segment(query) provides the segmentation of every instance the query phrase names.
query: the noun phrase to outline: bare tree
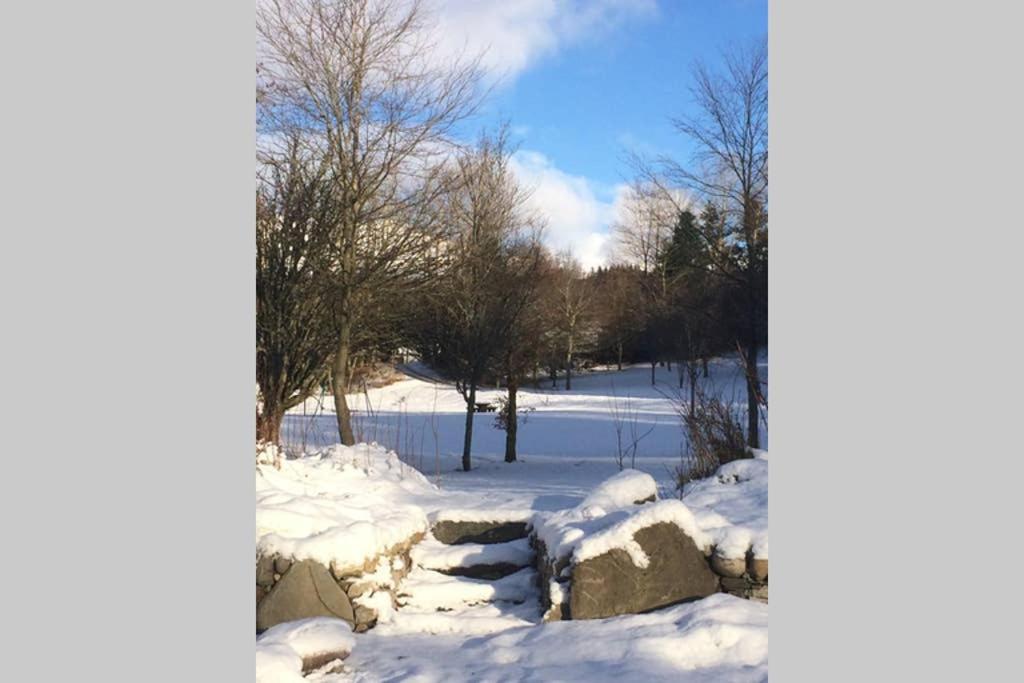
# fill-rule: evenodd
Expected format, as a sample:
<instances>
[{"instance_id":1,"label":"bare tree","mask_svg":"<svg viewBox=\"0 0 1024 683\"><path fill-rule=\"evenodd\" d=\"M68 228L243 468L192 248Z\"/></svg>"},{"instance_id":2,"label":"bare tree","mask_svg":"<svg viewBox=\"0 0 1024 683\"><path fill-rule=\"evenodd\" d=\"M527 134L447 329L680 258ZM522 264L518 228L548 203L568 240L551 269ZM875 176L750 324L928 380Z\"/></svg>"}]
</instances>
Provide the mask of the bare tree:
<instances>
[{"instance_id":1,"label":"bare tree","mask_svg":"<svg viewBox=\"0 0 1024 683\"><path fill-rule=\"evenodd\" d=\"M560 341L566 375L565 388L571 390L572 369L575 355L591 341L593 333L594 289L594 282L586 276L579 262L570 251L566 250L557 255L552 287L554 324Z\"/></svg>"},{"instance_id":2,"label":"bare tree","mask_svg":"<svg viewBox=\"0 0 1024 683\"><path fill-rule=\"evenodd\" d=\"M505 348L501 371L505 379L506 395L498 425L506 432L505 461L510 463L517 461L518 411L518 390L526 376L537 366L544 348L543 334L546 321L542 304L542 286L548 279L553 266L538 242L531 242L516 250L514 257L523 261L511 271L519 276L509 285L514 286L523 300L522 308L511 324L504 344Z\"/></svg>"},{"instance_id":3,"label":"bare tree","mask_svg":"<svg viewBox=\"0 0 1024 683\"><path fill-rule=\"evenodd\" d=\"M333 197L339 210L333 233L332 282L334 286L336 337L332 373L332 385L340 439L345 444L355 443L346 396L353 346L353 330L361 292L380 292L406 276L410 269L423 269L421 257L429 254L441 231L427 207L445 189L437 170L455 126L473 112L478 102L479 60L436 60L428 21L420 0L267 0L256 9L260 56L259 84L260 126L271 133L283 125L300 125L321 138L332 171Z\"/></svg>"},{"instance_id":4,"label":"bare tree","mask_svg":"<svg viewBox=\"0 0 1024 683\"><path fill-rule=\"evenodd\" d=\"M638 274L633 267L612 266L597 275L595 283L596 291L596 312L601 346L614 354L618 370L623 370L623 359L626 348L642 331L645 323L643 306Z\"/></svg>"},{"instance_id":5,"label":"bare tree","mask_svg":"<svg viewBox=\"0 0 1024 683\"><path fill-rule=\"evenodd\" d=\"M674 227L678 222L680 214L691 204L688 195L677 190L669 193L659 184L646 180L633 181L626 199L624 215L612 228L619 246L619 260L636 268L633 272L640 293L635 304L642 309L644 325L640 336L651 366L651 384L656 384L655 368L659 360L671 359L671 302L676 276L669 268L668 254L672 244Z\"/></svg>"},{"instance_id":6,"label":"bare tree","mask_svg":"<svg viewBox=\"0 0 1024 683\"><path fill-rule=\"evenodd\" d=\"M258 153L256 247L256 326L257 360L256 374L260 400L257 418L257 440L279 444L282 419L288 409L301 403L319 387L327 373L327 362L333 350L333 334L327 323L330 302L323 287L324 256L329 248L330 230L336 218L332 201L330 168L319 153L299 131L294 130L265 147Z\"/></svg>"},{"instance_id":7,"label":"bare tree","mask_svg":"<svg viewBox=\"0 0 1024 683\"><path fill-rule=\"evenodd\" d=\"M623 203L623 214L612 226L619 261L635 266L643 273L654 273L671 240L673 227L680 205L686 201L684 196L666 197L660 185L635 179L630 186Z\"/></svg>"},{"instance_id":8,"label":"bare tree","mask_svg":"<svg viewBox=\"0 0 1024 683\"><path fill-rule=\"evenodd\" d=\"M421 350L424 356L452 379L467 405L462 465L467 472L471 469L472 433L477 391L487 372L492 370L514 339L512 332L531 299L541 255L538 220L526 207L528 195L512 176L506 128L494 137L482 135L475 150L460 154L455 161L448 192L438 198L438 214L453 233L443 249L445 265L422 307Z\"/></svg>"},{"instance_id":9,"label":"bare tree","mask_svg":"<svg viewBox=\"0 0 1024 683\"><path fill-rule=\"evenodd\" d=\"M663 156L652 163L634 157L634 164L647 185L656 188L666 201L675 201L680 187L698 195L704 203L714 205L721 214L721 232L708 231L706 222L694 223L695 235L703 241L707 251L710 268L732 288L737 312L734 321L734 334L740 346L745 369L748 405L747 440L752 448L759 444L758 428L761 390L757 370L757 351L765 336L767 316L767 208L768 204L767 91L767 49L763 40L751 47L725 54L724 71L717 72L700 63L694 67L692 92L696 106L694 115L673 120L676 128L695 143L696 153L688 165Z\"/></svg>"}]
</instances>

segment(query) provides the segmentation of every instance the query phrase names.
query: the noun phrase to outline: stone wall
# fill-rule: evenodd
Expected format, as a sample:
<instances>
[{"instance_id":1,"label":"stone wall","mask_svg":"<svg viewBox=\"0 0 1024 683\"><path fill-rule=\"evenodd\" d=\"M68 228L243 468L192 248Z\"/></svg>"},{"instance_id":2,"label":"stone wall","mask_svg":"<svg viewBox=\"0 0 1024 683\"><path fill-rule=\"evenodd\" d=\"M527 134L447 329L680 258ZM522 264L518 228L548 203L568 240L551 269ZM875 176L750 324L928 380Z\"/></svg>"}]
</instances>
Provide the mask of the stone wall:
<instances>
[{"instance_id":1,"label":"stone wall","mask_svg":"<svg viewBox=\"0 0 1024 683\"><path fill-rule=\"evenodd\" d=\"M343 619L351 624L356 632L366 631L376 625L382 600L393 610L396 606L396 589L411 569L410 549L424 537L420 533L389 549L383 554L359 566L339 567L332 563L329 567L311 560L295 561L290 558L271 555L258 555L256 562L257 633L280 623L315 616L327 616Z\"/></svg>"},{"instance_id":2,"label":"stone wall","mask_svg":"<svg viewBox=\"0 0 1024 683\"><path fill-rule=\"evenodd\" d=\"M745 558L725 559L713 551L709 558L709 564L711 568L720 578L721 591L744 598L768 602L768 559L755 559L749 550Z\"/></svg>"}]
</instances>

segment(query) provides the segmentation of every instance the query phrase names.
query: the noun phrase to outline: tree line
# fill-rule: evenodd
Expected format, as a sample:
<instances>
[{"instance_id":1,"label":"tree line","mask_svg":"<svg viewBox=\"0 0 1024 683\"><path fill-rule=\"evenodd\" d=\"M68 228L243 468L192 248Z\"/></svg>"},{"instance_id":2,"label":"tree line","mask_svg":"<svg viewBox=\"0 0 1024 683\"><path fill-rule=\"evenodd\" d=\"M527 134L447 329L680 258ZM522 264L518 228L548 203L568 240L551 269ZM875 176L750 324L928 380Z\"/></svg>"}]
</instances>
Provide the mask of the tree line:
<instances>
[{"instance_id":1,"label":"tree line","mask_svg":"<svg viewBox=\"0 0 1024 683\"><path fill-rule=\"evenodd\" d=\"M257 439L278 443L284 413L327 385L332 393L341 443L354 444L351 412L345 398L355 368L409 349L453 382L466 404L463 468L471 468L473 415L479 387L500 384L506 391L500 420L506 432L506 461L516 460L517 392L524 383L559 382L571 391L574 370L588 362L652 363L675 361L694 387L700 364L715 354L737 350L747 370L748 442L756 447L758 414L764 404L756 367L756 352L766 339L767 225L766 64L763 47L731 54L723 71L695 68L696 116L675 122L680 131L696 142L700 154L686 165L667 158L632 158L633 181L622 220L616 226L612 265L586 273L570 252L553 253L543 246L545 219L530 207L530 191L518 182L509 164L514 152L506 127L480 132L467 143L464 128L486 95L478 57L437 60L430 40L429 17L420 3L395 0L269 0L258 8L259 58L257 76L258 145L256 202L257 290Z\"/></svg>"}]
</instances>

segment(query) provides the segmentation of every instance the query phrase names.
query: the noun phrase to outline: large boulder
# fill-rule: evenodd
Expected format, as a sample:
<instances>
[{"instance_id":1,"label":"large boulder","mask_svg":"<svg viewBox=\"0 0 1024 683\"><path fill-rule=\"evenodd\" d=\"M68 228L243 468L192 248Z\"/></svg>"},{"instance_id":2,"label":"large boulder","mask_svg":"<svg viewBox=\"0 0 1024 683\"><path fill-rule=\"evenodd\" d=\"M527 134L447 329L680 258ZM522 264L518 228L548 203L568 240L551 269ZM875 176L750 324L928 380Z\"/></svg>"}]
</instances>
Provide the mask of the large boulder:
<instances>
[{"instance_id":1,"label":"large boulder","mask_svg":"<svg viewBox=\"0 0 1024 683\"><path fill-rule=\"evenodd\" d=\"M312 617L333 617L343 619L354 626L355 615L349 598L333 579L325 566L310 560L305 560L293 564L257 606L257 631L261 632L280 623Z\"/></svg>"},{"instance_id":2,"label":"large boulder","mask_svg":"<svg viewBox=\"0 0 1024 683\"><path fill-rule=\"evenodd\" d=\"M621 548L614 548L605 553L574 564L571 569L571 586L568 612L572 619L601 618L625 614L638 613L708 596L719 590L719 581L709 567L703 551L677 524L661 522L638 530L633 537L650 560L646 567L637 566L628 552Z\"/></svg>"}]
</instances>

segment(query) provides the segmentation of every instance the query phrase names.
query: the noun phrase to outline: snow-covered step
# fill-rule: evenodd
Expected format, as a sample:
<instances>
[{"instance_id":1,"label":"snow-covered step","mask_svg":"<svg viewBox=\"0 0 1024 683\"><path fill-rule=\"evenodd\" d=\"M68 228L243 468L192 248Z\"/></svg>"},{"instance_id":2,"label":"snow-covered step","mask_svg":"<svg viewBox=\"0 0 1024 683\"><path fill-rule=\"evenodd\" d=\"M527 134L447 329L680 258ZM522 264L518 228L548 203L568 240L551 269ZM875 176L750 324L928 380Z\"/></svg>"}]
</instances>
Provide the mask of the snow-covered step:
<instances>
[{"instance_id":1,"label":"snow-covered step","mask_svg":"<svg viewBox=\"0 0 1024 683\"><path fill-rule=\"evenodd\" d=\"M528 535L532 511L525 509L508 509L493 508L489 509L448 509L434 512L430 515L431 527L434 537L441 542L447 544L497 544L523 538Z\"/></svg>"},{"instance_id":2,"label":"snow-covered step","mask_svg":"<svg viewBox=\"0 0 1024 683\"><path fill-rule=\"evenodd\" d=\"M386 626L388 633L417 633L477 635L497 632L511 628L537 625L541 619L541 611L539 605L533 601L521 604L503 603L465 606L455 610L441 611L434 609L411 607L405 607L396 612L393 621Z\"/></svg>"},{"instance_id":3,"label":"snow-covered step","mask_svg":"<svg viewBox=\"0 0 1024 683\"><path fill-rule=\"evenodd\" d=\"M536 570L527 568L493 581L480 580L461 576L453 576L422 568L415 568L406 578L402 584L398 598L399 606L439 610L456 609L475 604L499 601L521 603L528 601L536 603L539 599L536 583Z\"/></svg>"},{"instance_id":4,"label":"snow-covered step","mask_svg":"<svg viewBox=\"0 0 1024 683\"><path fill-rule=\"evenodd\" d=\"M503 543L488 544L468 543L456 545L448 545L429 537L412 549L411 557L415 565L427 569L447 574L489 579L501 578L533 564L535 555L527 537Z\"/></svg>"}]
</instances>

